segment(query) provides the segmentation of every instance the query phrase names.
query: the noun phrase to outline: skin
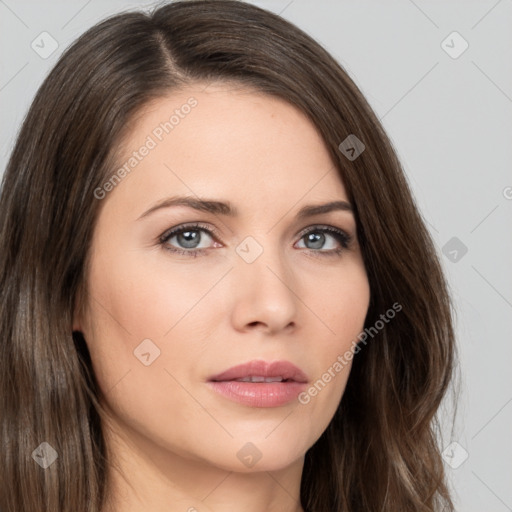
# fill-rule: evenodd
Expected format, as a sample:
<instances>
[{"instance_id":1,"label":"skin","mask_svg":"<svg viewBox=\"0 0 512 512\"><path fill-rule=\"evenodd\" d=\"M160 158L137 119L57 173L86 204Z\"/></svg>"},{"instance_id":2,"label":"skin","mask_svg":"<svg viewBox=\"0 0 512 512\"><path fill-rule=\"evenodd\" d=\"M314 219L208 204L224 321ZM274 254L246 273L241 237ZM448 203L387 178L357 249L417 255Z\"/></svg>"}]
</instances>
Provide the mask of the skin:
<instances>
[{"instance_id":1,"label":"skin","mask_svg":"<svg viewBox=\"0 0 512 512\"><path fill-rule=\"evenodd\" d=\"M351 345L363 327L370 300L369 284L356 235L356 221L351 211L335 211L300 220L295 215L302 206L349 198L323 141L310 121L288 102L228 84L196 85L152 102L138 114L120 148L121 166L163 120L193 96L198 103L103 200L93 239L85 314L75 317L74 329L83 331L109 415L105 430L112 463L108 511L124 512L215 511L302 511L299 498L304 455L326 429L341 399L352 366L350 362L306 405L295 400L280 407L262 408L238 404L212 391L205 382L213 375L250 360L289 360L305 372L313 385ZM197 211L183 206L162 208L138 218L158 202L175 194L227 201L239 210L237 218ZM196 257L172 253L164 247L188 250L181 236L160 244L159 237L170 228L197 221L218 231L214 236L197 230L204 253ZM325 254L343 245L328 232L323 243L308 242L307 232L318 233L317 225L339 228L352 236L352 243L340 254ZM161 354L147 367L133 353L144 339L151 339ZM264 251L249 264L235 250L250 235ZM256 447L262 458L252 467L245 466L236 455L248 441Z\"/></svg>"}]
</instances>

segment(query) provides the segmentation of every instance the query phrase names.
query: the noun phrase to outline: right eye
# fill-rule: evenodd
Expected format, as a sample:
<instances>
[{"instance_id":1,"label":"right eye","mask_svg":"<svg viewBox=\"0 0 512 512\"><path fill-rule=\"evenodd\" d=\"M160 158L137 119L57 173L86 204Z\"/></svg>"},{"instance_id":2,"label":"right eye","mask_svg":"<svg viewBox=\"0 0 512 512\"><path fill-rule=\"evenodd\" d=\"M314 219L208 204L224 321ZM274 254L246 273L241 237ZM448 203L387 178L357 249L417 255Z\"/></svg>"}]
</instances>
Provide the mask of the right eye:
<instances>
[{"instance_id":1,"label":"right eye","mask_svg":"<svg viewBox=\"0 0 512 512\"><path fill-rule=\"evenodd\" d=\"M213 233L211 229L205 225L197 223L190 225L183 225L167 231L160 237L160 243L166 250L183 255L196 257L206 252L207 247L200 247L199 245L202 241L204 232L209 237L213 239ZM169 242L176 237L176 242L179 246L177 247Z\"/></svg>"}]
</instances>

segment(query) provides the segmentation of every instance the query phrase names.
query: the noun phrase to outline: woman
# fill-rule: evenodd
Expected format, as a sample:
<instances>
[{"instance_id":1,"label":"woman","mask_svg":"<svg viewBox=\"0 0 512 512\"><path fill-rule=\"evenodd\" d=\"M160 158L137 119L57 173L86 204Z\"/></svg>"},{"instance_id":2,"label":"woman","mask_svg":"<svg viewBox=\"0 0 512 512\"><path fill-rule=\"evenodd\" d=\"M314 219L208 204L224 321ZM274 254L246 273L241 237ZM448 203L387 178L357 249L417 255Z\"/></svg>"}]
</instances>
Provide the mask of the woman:
<instances>
[{"instance_id":1,"label":"woman","mask_svg":"<svg viewBox=\"0 0 512 512\"><path fill-rule=\"evenodd\" d=\"M2 421L1 511L223 511L227 510L332 511L453 511L438 444L436 414L453 375L455 345L447 286L433 246L391 144L364 97L337 62L311 38L282 18L252 5L225 0L173 2L152 12L117 15L90 29L66 51L39 90L20 133L3 180L1 200L1 337L0 380Z\"/></svg>"}]
</instances>

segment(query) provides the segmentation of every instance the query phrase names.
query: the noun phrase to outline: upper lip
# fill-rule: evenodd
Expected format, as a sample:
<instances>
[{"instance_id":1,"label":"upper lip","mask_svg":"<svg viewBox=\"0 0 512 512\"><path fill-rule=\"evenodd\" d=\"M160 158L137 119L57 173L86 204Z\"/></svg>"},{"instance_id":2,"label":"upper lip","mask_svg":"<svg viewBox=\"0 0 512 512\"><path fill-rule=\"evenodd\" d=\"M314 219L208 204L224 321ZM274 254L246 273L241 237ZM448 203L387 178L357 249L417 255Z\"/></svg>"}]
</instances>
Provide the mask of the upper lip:
<instances>
[{"instance_id":1,"label":"upper lip","mask_svg":"<svg viewBox=\"0 0 512 512\"><path fill-rule=\"evenodd\" d=\"M209 378L209 381L229 381L251 376L272 377L282 377L282 379L304 383L308 382L308 376L299 368L288 361L282 361L268 362L260 360L255 360L232 367L225 371Z\"/></svg>"}]
</instances>

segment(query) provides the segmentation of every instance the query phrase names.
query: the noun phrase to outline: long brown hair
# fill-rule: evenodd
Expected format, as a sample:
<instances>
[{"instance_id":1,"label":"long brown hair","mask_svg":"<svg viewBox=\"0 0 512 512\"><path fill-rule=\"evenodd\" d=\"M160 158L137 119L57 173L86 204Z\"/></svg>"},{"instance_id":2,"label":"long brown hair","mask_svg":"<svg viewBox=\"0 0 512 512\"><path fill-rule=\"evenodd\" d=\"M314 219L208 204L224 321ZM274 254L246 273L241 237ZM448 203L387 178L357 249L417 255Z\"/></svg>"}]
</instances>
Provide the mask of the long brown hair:
<instances>
[{"instance_id":1,"label":"long brown hair","mask_svg":"<svg viewBox=\"0 0 512 512\"><path fill-rule=\"evenodd\" d=\"M456 356L449 292L434 245L415 204L399 160L376 115L346 72L317 42L289 22L256 6L232 0L191 0L162 5L152 13L125 13L111 17L88 30L64 53L39 90L22 126L4 176L0 202L0 461L0 509L4 512L75 511L100 512L105 502L109 460L103 435L98 389L83 337L72 331L73 312L86 293L87 260L100 202L93 193L117 167L115 153L126 127L146 103L194 82L232 81L284 99L306 114L324 139L355 210L358 236L372 293L365 326L372 327L392 304L399 303L403 309L354 356L352 369L341 403L329 427L306 454L300 499L305 512L339 512L454 511L439 449L437 412L451 382ZM338 146L351 134L366 145L358 158L349 159ZM58 453L58 460L44 470L35 462L44 441Z\"/></svg>"}]
</instances>

